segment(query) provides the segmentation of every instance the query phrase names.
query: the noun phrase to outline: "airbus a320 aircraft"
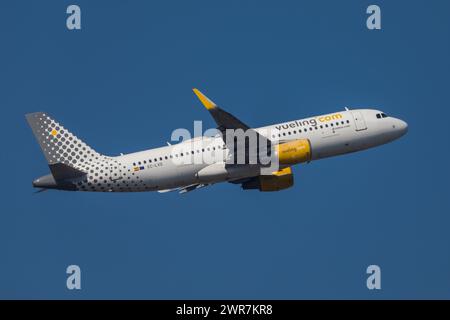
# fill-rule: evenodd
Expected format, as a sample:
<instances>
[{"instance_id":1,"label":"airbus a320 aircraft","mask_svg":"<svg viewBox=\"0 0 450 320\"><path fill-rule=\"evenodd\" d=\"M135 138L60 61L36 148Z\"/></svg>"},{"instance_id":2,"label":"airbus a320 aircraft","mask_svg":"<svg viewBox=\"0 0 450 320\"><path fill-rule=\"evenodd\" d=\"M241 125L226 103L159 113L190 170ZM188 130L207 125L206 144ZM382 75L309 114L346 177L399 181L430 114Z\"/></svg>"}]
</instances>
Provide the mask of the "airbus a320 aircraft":
<instances>
[{"instance_id":1,"label":"airbus a320 aircraft","mask_svg":"<svg viewBox=\"0 0 450 320\"><path fill-rule=\"evenodd\" d=\"M262 191L277 191L291 187L294 183L291 166L296 164L363 150L390 142L404 135L408 129L407 122L388 116L380 110L364 109L347 110L253 129L219 107L195 88L194 92L215 120L221 133L213 137L205 136L196 138L173 145L117 156L108 156L98 153L58 123L47 114L42 112L27 114L26 118L47 160L51 173L33 181L33 186L42 190L53 189L76 191L122 192L153 191L165 192L174 190L183 193L220 182L228 182L241 185L243 189L256 189ZM240 147L232 146L224 133L232 129L254 133L258 138L269 146L268 153L278 164L277 170L261 175L261 169L268 166L260 162L252 163L246 161L242 164L230 162ZM180 161L197 157L214 159L212 163L208 161ZM243 148L248 159L249 149L246 144Z\"/></svg>"}]
</instances>

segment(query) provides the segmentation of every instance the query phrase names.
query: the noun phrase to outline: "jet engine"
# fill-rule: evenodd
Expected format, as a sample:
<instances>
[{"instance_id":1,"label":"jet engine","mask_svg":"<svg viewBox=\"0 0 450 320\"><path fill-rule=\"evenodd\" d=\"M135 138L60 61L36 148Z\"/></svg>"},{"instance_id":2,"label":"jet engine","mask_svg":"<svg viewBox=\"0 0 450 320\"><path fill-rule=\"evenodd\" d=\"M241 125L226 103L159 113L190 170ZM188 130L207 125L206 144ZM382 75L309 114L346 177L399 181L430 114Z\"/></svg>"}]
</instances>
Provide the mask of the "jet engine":
<instances>
[{"instance_id":1,"label":"jet engine","mask_svg":"<svg viewBox=\"0 0 450 320\"><path fill-rule=\"evenodd\" d=\"M275 146L275 153L278 158L279 164L286 165L290 165L311 161L311 147L309 139L300 139L292 141L283 143Z\"/></svg>"},{"instance_id":2,"label":"jet engine","mask_svg":"<svg viewBox=\"0 0 450 320\"><path fill-rule=\"evenodd\" d=\"M294 185L294 180L291 168L288 167L275 172L271 175L262 175L255 177L248 181L242 183L242 187L244 190L249 189L258 189L265 192L270 191L278 191L289 188Z\"/></svg>"}]
</instances>

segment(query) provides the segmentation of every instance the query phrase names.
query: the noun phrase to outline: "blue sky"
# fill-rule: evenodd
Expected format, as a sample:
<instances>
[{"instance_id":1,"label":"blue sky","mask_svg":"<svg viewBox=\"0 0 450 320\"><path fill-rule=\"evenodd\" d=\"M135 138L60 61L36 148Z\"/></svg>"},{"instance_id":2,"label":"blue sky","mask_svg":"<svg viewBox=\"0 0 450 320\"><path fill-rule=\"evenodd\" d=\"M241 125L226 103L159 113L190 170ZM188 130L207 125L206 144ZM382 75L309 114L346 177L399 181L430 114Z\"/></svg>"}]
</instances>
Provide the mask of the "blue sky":
<instances>
[{"instance_id":1,"label":"blue sky","mask_svg":"<svg viewBox=\"0 0 450 320\"><path fill-rule=\"evenodd\" d=\"M394 298L450 298L450 266L449 139L450 5L444 1L119 1L52 1L1 1L0 6L0 91L3 183L0 216L0 298L63 298L213 299ZM295 167L295 187L278 193L245 192L230 184L222 184L183 195L172 193L107 194L60 192L32 193L31 180L48 172L47 164L25 120L25 112L46 111L101 153L115 155L164 145L174 128L193 128L193 120L204 120L207 127L215 124L190 90L197 86L221 106L250 125L257 126L341 110L345 107L373 107L409 122L409 133L400 140L366 151ZM82 31L67 31L65 22L67 5L75 3L82 8ZM382 267L382 290L370 292L366 287L366 268L373 263ZM375 3L382 9L382 31L369 31L366 27L366 7ZM66 266L77 263L82 269L82 290L66 290Z\"/></svg>"}]
</instances>

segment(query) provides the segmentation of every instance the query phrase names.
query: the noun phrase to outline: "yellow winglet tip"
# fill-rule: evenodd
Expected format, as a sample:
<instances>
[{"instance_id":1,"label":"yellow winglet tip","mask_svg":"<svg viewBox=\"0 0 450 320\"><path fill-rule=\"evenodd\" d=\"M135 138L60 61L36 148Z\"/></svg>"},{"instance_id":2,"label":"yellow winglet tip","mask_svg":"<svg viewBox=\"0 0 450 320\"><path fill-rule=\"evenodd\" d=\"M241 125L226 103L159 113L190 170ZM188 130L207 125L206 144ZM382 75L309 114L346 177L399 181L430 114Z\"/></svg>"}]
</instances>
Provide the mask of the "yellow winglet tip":
<instances>
[{"instance_id":1,"label":"yellow winglet tip","mask_svg":"<svg viewBox=\"0 0 450 320\"><path fill-rule=\"evenodd\" d=\"M193 90L196 95L205 107L208 110L212 109L216 107L216 104L213 102L197 89L195 88L193 88Z\"/></svg>"}]
</instances>

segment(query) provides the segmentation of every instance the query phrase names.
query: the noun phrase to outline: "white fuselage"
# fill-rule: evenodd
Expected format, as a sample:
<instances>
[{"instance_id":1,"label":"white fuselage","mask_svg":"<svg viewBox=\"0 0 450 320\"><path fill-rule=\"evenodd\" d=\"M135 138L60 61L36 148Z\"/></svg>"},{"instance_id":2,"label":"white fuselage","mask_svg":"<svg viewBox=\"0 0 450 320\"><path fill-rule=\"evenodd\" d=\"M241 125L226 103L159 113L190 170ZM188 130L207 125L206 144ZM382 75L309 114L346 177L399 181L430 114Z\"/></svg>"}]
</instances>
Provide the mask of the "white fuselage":
<instances>
[{"instance_id":1,"label":"white fuselage","mask_svg":"<svg viewBox=\"0 0 450 320\"><path fill-rule=\"evenodd\" d=\"M174 145L109 158L109 167L102 170L103 176L94 164L85 181L78 181L78 190L85 191L140 191L165 190L203 183L197 172L211 165L211 161L180 161L181 159L199 157L204 159L210 157L215 156L213 163L223 163L228 157L230 153L221 137L201 137ZM292 121L255 129L262 135L269 139L280 143L300 139L309 139L311 147L311 160L315 160L362 150L384 144L394 140L406 133L407 125L404 121L394 118L385 116L381 111L369 109L359 109L338 112L331 114ZM254 168L244 166L238 170L225 174L218 174L216 178L207 182L214 183L255 176L259 174Z\"/></svg>"}]
</instances>

